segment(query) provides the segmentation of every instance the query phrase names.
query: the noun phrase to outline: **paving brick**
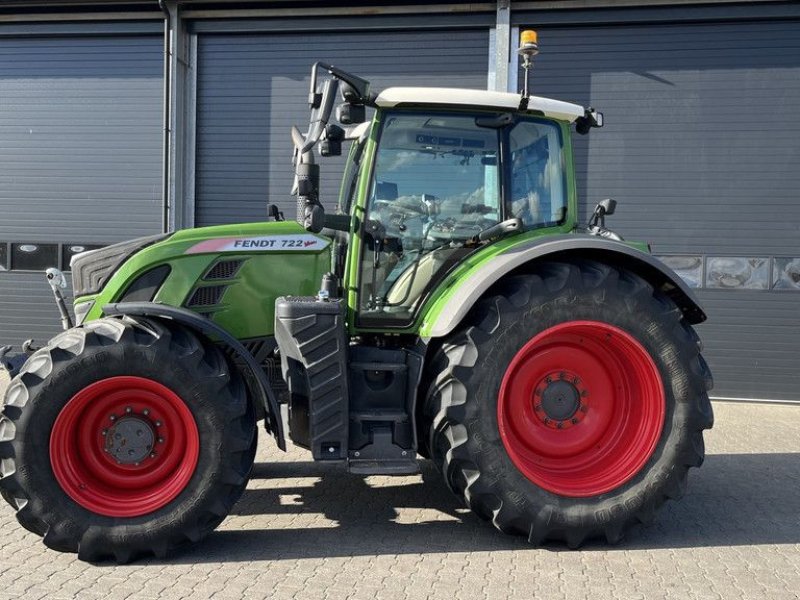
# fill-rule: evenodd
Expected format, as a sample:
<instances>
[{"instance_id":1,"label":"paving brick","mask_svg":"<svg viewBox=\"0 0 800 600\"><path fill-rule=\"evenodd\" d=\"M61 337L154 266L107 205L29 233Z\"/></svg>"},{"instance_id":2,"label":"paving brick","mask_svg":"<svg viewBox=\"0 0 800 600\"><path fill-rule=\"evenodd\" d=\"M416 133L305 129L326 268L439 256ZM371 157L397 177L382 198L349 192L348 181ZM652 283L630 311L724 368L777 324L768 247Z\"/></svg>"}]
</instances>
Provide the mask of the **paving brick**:
<instances>
[{"instance_id":1,"label":"paving brick","mask_svg":"<svg viewBox=\"0 0 800 600\"><path fill-rule=\"evenodd\" d=\"M716 427L707 434L707 460L703 468L691 474L688 495L679 503L668 503L653 526L635 528L620 546L611 547L595 542L576 552L554 545L539 549L498 533L468 512L452 497L429 464L421 475L410 477L357 477L332 466L312 463L304 451L277 452L267 437L262 438L253 479L233 514L201 545L168 561L149 560L126 566L93 566L78 561L75 556L50 551L17 524L9 507L0 505L0 600L23 598L199 599L206 598L377 599L500 599L524 597L616 599L655 598L734 600L739 599L800 600L800 455L796 437L800 427L800 407L715 403Z\"/></svg>"}]
</instances>

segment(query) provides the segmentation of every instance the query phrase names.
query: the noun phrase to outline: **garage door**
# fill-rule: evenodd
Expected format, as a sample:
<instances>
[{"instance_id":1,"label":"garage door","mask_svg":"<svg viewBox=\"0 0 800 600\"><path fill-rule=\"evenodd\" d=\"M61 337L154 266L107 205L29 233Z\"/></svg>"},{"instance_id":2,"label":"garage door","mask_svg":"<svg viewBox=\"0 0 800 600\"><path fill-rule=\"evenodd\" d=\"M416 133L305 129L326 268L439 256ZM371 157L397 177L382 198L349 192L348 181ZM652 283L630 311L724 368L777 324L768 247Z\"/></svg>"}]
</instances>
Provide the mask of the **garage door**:
<instances>
[{"instance_id":1,"label":"garage door","mask_svg":"<svg viewBox=\"0 0 800 600\"><path fill-rule=\"evenodd\" d=\"M597 107L605 112L606 127L576 141L579 183L585 209L606 196L619 200L618 213L610 219L610 225L628 238L650 240L655 254L665 256L695 286L711 320L700 327L716 383L714 394L720 397L800 400L800 201L796 174L800 161L800 122L795 115L800 103L800 23L796 21L763 21L759 22L547 28L540 30L541 49L533 76L534 92Z\"/></svg>"},{"instance_id":2,"label":"garage door","mask_svg":"<svg viewBox=\"0 0 800 600\"><path fill-rule=\"evenodd\" d=\"M58 314L43 276L44 267L68 264L69 252L161 231L161 154L162 66L161 39L157 36L84 37L0 37L0 344L18 344L27 337L45 340L58 330Z\"/></svg>"},{"instance_id":3,"label":"garage door","mask_svg":"<svg viewBox=\"0 0 800 600\"><path fill-rule=\"evenodd\" d=\"M297 124L304 131L308 121L307 98L310 66L319 59L369 79L375 91L392 85L430 85L487 88L488 30L478 30L438 30L362 33L315 34L313 39L301 34L201 34L198 39L197 128L196 165L196 222L200 225L264 220L268 203L278 204L290 219L295 217L296 203L289 193L292 182L290 127ZM321 160L322 180L321 200L329 207L336 201L343 159Z\"/></svg>"}]
</instances>

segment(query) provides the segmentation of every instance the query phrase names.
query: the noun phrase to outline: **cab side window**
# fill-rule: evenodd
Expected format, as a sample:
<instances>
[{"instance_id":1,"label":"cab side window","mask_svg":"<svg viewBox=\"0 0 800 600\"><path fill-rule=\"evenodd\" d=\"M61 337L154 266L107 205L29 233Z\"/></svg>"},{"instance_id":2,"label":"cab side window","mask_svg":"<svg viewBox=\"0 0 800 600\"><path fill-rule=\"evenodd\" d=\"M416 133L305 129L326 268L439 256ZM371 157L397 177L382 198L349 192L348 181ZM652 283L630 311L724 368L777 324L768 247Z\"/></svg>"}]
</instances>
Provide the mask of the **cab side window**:
<instances>
[{"instance_id":1,"label":"cab side window","mask_svg":"<svg viewBox=\"0 0 800 600\"><path fill-rule=\"evenodd\" d=\"M526 120L516 124L510 132L509 139L511 158L511 198L510 215L520 218L527 227L553 226L564 221L567 203L564 160L560 130L556 124L539 121Z\"/></svg>"}]
</instances>

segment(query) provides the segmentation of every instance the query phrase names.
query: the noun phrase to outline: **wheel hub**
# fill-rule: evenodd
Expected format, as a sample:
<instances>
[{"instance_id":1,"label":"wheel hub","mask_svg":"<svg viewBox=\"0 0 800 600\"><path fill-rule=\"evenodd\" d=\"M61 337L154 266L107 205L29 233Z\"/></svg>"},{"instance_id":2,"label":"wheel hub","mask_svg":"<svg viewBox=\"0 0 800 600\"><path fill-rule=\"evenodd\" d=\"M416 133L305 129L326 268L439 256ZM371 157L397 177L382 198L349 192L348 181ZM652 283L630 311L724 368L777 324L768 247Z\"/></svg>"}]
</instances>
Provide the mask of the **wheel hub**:
<instances>
[{"instance_id":1,"label":"wheel hub","mask_svg":"<svg viewBox=\"0 0 800 600\"><path fill-rule=\"evenodd\" d=\"M588 409L587 399L588 391L579 377L572 372L561 370L562 371L548 373L535 388L534 397L534 410L539 419L547 426L558 429L566 428L577 424L583 420Z\"/></svg>"},{"instance_id":2,"label":"wheel hub","mask_svg":"<svg viewBox=\"0 0 800 600\"><path fill-rule=\"evenodd\" d=\"M566 381L557 381L549 384L543 393L541 402L545 414L552 419L557 420L564 420L570 418L577 410L580 403L578 391L572 384Z\"/></svg>"},{"instance_id":3,"label":"wheel hub","mask_svg":"<svg viewBox=\"0 0 800 600\"><path fill-rule=\"evenodd\" d=\"M138 464L151 455L155 438L154 430L147 420L134 416L122 418L116 421L113 427L109 429L106 435L106 451L121 464Z\"/></svg>"}]
</instances>

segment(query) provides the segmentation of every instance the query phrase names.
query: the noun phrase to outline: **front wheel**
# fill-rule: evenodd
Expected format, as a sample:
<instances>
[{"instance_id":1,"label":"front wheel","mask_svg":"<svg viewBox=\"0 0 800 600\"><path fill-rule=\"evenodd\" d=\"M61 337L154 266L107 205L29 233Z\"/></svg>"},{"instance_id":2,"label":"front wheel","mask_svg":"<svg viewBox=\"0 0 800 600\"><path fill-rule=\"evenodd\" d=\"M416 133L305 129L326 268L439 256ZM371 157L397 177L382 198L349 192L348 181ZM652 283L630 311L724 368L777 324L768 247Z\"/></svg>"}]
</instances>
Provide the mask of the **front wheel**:
<instances>
[{"instance_id":1,"label":"front wheel","mask_svg":"<svg viewBox=\"0 0 800 600\"><path fill-rule=\"evenodd\" d=\"M205 536L225 518L245 487L254 457L256 437L254 414L243 382L218 348L183 327L152 320L104 319L61 333L30 358L8 388L0 424L0 492L17 511L17 518L25 528L43 537L45 545L61 551L76 552L85 560L113 559L121 563L149 553L162 557Z\"/></svg>"},{"instance_id":2,"label":"front wheel","mask_svg":"<svg viewBox=\"0 0 800 600\"><path fill-rule=\"evenodd\" d=\"M479 515L504 531L525 535L532 543L561 539L574 547L599 534L616 543L631 524L650 521L663 501L683 495L689 467L701 465L704 455L702 431L712 426L713 416L707 392L712 382L696 336L674 303L633 273L592 261L542 264L534 273L506 279L468 315L465 326L444 343L433 363L441 368L429 391L425 409L430 455L439 464L450 487Z\"/></svg>"}]
</instances>

